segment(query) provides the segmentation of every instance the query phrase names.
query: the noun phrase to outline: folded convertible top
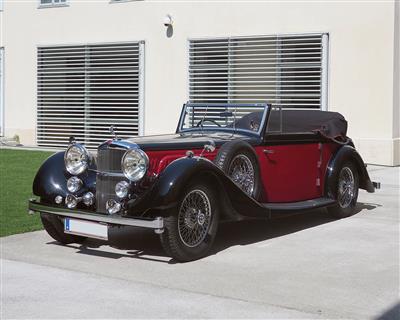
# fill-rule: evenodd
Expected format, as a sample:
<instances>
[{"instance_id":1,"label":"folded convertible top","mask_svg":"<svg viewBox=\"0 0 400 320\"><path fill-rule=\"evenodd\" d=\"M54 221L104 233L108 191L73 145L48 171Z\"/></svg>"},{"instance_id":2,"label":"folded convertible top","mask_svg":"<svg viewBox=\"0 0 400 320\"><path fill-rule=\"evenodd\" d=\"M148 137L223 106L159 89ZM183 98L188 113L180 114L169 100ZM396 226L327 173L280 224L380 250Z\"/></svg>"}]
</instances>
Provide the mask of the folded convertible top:
<instances>
[{"instance_id":1,"label":"folded convertible top","mask_svg":"<svg viewBox=\"0 0 400 320\"><path fill-rule=\"evenodd\" d=\"M329 139L338 140L337 142L347 142L347 122L341 113L315 110L272 110L270 116L268 128L268 132L279 131L283 133L319 133L324 137Z\"/></svg>"}]
</instances>

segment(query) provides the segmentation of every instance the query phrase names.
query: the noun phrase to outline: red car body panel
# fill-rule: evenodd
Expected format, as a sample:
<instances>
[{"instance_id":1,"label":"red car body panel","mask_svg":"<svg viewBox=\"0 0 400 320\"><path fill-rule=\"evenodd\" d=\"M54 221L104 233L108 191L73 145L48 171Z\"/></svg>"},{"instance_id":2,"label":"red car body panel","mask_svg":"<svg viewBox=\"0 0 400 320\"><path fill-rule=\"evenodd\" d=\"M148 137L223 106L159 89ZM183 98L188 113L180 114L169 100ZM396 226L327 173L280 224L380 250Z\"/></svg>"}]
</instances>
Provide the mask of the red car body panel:
<instances>
[{"instance_id":1,"label":"red car body panel","mask_svg":"<svg viewBox=\"0 0 400 320\"><path fill-rule=\"evenodd\" d=\"M172 150L152 151L145 151L149 158L149 168L148 175L159 175L170 163L179 158L185 157L188 150ZM205 152L202 156L210 160L214 159L218 151L217 148L214 152L208 153L210 152ZM191 149L195 156L199 156L203 149Z\"/></svg>"},{"instance_id":2,"label":"red car body panel","mask_svg":"<svg viewBox=\"0 0 400 320\"><path fill-rule=\"evenodd\" d=\"M314 199L323 196L324 190L323 191L326 169L328 163L338 146L333 143L309 143L305 144L290 144L267 146L259 146L255 147L256 152L259 160L261 175L264 191L264 197L261 202L275 202L279 203L292 202Z\"/></svg>"},{"instance_id":3,"label":"red car body panel","mask_svg":"<svg viewBox=\"0 0 400 320\"><path fill-rule=\"evenodd\" d=\"M261 178L264 191L262 195L261 202L265 202L280 203L302 201L317 198L323 196L324 188L325 176L327 165L332 156L339 146L333 143L308 143L306 144L288 144L268 146L259 145L255 147L259 162ZM146 153L150 160L149 175L158 175L173 161L186 155L187 150L170 150L154 151L148 150ZM205 153L202 155L210 160L214 159L219 149L211 153ZM203 149L191 149L197 157ZM266 149L272 153L264 153Z\"/></svg>"}]
</instances>

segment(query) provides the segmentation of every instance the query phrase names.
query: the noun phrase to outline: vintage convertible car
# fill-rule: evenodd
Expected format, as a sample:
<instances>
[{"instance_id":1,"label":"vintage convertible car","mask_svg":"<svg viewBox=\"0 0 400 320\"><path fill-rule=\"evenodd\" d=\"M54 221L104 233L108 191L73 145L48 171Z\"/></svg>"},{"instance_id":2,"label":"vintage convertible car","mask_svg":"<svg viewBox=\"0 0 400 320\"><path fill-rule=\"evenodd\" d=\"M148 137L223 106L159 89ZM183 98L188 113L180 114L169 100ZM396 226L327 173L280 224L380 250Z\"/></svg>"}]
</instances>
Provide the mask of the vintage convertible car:
<instances>
[{"instance_id":1,"label":"vintage convertible car","mask_svg":"<svg viewBox=\"0 0 400 320\"><path fill-rule=\"evenodd\" d=\"M332 112L301 110L284 110L264 104L187 104L183 106L176 134L120 139L116 136L100 145L95 156L71 137L67 151L54 154L43 163L34 180L33 191L38 198L29 200L29 213L39 212L44 226L50 236L61 243L81 242L87 237L108 239L108 228L119 226L133 226L152 229L160 236L163 247L168 255L179 261L190 261L207 255L213 243L220 221L253 218L268 219L276 216L324 206L337 218L347 217L354 213L359 187L373 193L379 184L371 182L364 163L347 134L347 123L342 115Z\"/></svg>"}]
</instances>

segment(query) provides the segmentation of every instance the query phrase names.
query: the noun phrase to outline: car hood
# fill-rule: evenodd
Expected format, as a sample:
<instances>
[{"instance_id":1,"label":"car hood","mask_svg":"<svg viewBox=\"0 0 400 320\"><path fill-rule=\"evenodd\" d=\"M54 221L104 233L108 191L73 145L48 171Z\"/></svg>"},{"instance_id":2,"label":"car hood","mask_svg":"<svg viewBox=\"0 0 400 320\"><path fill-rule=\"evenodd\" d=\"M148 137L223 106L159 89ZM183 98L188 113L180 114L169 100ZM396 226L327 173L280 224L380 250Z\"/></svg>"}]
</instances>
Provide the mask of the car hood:
<instances>
[{"instance_id":1,"label":"car hood","mask_svg":"<svg viewBox=\"0 0 400 320\"><path fill-rule=\"evenodd\" d=\"M201 148L211 140L214 141L217 147L228 141L236 139L244 140L248 142L252 145L256 145L260 143L260 138L258 137L242 134L223 133L219 132L203 133L199 133L182 133L163 135L158 135L137 137L123 140L110 140L104 143L101 147L116 147L128 149L138 146L140 148L145 151L158 150L169 150L196 149Z\"/></svg>"}]
</instances>

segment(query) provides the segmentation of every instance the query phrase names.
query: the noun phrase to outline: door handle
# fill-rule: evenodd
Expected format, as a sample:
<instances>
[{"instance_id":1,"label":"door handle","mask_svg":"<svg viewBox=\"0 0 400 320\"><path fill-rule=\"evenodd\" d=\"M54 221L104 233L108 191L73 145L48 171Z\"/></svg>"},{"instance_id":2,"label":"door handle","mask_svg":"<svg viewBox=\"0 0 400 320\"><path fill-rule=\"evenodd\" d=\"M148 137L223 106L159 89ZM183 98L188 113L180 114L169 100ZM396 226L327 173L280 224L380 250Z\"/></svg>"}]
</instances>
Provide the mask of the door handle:
<instances>
[{"instance_id":1,"label":"door handle","mask_svg":"<svg viewBox=\"0 0 400 320\"><path fill-rule=\"evenodd\" d=\"M271 154L275 153L275 150L269 149L264 149L263 152L265 154Z\"/></svg>"}]
</instances>

